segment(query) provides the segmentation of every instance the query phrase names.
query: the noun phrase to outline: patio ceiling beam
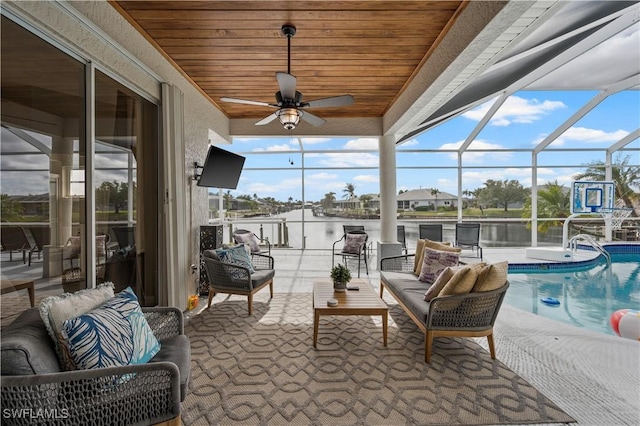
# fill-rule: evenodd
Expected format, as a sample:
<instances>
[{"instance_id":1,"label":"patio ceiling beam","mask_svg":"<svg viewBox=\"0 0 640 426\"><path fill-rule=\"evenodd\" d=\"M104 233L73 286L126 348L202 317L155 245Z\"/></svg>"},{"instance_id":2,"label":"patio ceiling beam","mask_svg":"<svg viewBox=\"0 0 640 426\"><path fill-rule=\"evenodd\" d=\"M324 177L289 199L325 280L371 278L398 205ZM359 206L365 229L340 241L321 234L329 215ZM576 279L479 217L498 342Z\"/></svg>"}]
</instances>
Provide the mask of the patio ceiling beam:
<instances>
[{"instance_id":1,"label":"patio ceiling beam","mask_svg":"<svg viewBox=\"0 0 640 426\"><path fill-rule=\"evenodd\" d=\"M534 148L534 153L539 153L547 147L573 125L605 99L610 96L621 91L631 88L638 84L638 74L635 75L613 85L597 94L570 117L550 134Z\"/></svg>"},{"instance_id":2,"label":"patio ceiling beam","mask_svg":"<svg viewBox=\"0 0 640 426\"><path fill-rule=\"evenodd\" d=\"M455 117L504 91L514 93L520 90L524 90L533 83L542 78L603 42L614 36L637 22L638 8L636 2L628 7L604 18L597 19L602 28L598 30L590 23L569 33L576 37L587 31L593 31L592 35L587 36L553 58L534 68L508 86L477 98L455 109L434 117L430 117L430 121L425 121L411 132L399 139L398 144L425 131L434 125ZM487 71L481 78L489 80L494 72L503 66L501 62ZM544 44L549 49L559 42L558 38ZM535 51L530 49L518 56L523 58Z\"/></svg>"},{"instance_id":3,"label":"patio ceiling beam","mask_svg":"<svg viewBox=\"0 0 640 426\"><path fill-rule=\"evenodd\" d=\"M16 136L31 145L38 150L43 153L50 157L51 155L51 148L32 136L24 130L3 125L3 127Z\"/></svg>"},{"instance_id":4,"label":"patio ceiling beam","mask_svg":"<svg viewBox=\"0 0 640 426\"><path fill-rule=\"evenodd\" d=\"M606 152L608 156L617 151L621 149L636 139L640 138L640 129L636 129L636 130L630 133L619 141L614 144L608 148Z\"/></svg>"},{"instance_id":5,"label":"patio ceiling beam","mask_svg":"<svg viewBox=\"0 0 640 426\"><path fill-rule=\"evenodd\" d=\"M505 92L494 102L490 108L477 125L469 135L460 147L458 152L462 153L466 150L475 138L486 125L508 98L512 93Z\"/></svg>"}]
</instances>

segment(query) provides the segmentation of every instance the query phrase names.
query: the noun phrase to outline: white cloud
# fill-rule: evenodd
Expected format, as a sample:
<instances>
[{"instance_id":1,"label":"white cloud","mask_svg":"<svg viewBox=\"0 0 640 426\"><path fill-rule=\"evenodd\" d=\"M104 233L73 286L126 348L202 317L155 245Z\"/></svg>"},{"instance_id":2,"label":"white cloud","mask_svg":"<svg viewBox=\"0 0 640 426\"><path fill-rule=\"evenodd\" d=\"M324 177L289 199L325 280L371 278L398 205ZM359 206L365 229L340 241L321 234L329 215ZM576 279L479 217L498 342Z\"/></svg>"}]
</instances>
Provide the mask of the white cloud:
<instances>
[{"instance_id":1,"label":"white cloud","mask_svg":"<svg viewBox=\"0 0 640 426\"><path fill-rule=\"evenodd\" d=\"M413 138L406 141L401 144L400 143L400 147L406 147L415 146L419 145L419 141L417 139Z\"/></svg>"},{"instance_id":2,"label":"white cloud","mask_svg":"<svg viewBox=\"0 0 640 426\"><path fill-rule=\"evenodd\" d=\"M319 164L330 167L378 167L379 159L377 155L366 153L328 153L323 155L324 159L319 161Z\"/></svg>"},{"instance_id":3,"label":"white cloud","mask_svg":"<svg viewBox=\"0 0 640 426\"><path fill-rule=\"evenodd\" d=\"M592 143L590 144L603 143L612 144L622 139L630 133L624 130L617 130L612 132L608 132L601 130L582 127L571 127L553 142L550 146L556 147L563 146L568 143L575 142L582 144L585 143Z\"/></svg>"},{"instance_id":4,"label":"white cloud","mask_svg":"<svg viewBox=\"0 0 640 426\"><path fill-rule=\"evenodd\" d=\"M247 190L243 192L243 190L239 188L238 191L241 194L246 192L251 194L255 193L260 195L258 196L264 196L264 194L269 194L277 192L280 188L276 186L258 182L253 182L246 186Z\"/></svg>"},{"instance_id":5,"label":"white cloud","mask_svg":"<svg viewBox=\"0 0 640 426\"><path fill-rule=\"evenodd\" d=\"M354 181L358 182L371 183L375 183L379 182L379 176L373 175L358 175L353 178Z\"/></svg>"},{"instance_id":6,"label":"white cloud","mask_svg":"<svg viewBox=\"0 0 640 426\"><path fill-rule=\"evenodd\" d=\"M333 139L329 138L301 138L303 145L315 145L329 142Z\"/></svg>"},{"instance_id":7,"label":"white cloud","mask_svg":"<svg viewBox=\"0 0 640 426\"><path fill-rule=\"evenodd\" d=\"M339 176L337 174L331 173L321 172L323 173L319 173L309 174L305 177L306 181L313 180L324 180L335 179Z\"/></svg>"},{"instance_id":8,"label":"white cloud","mask_svg":"<svg viewBox=\"0 0 640 426\"><path fill-rule=\"evenodd\" d=\"M265 148L256 148L252 150L255 152L261 152L266 151L270 152L281 151L290 151L299 150L299 147L287 144L283 144L279 145L272 145Z\"/></svg>"},{"instance_id":9,"label":"white cloud","mask_svg":"<svg viewBox=\"0 0 640 426\"><path fill-rule=\"evenodd\" d=\"M465 151L463 154L463 161L465 164L474 163L484 163L487 156L491 158L491 160L502 161L508 160L512 157L513 153L509 152L473 152ZM482 150L503 149L504 147L500 145L491 143L481 140L473 140L467 149L468 150L476 150L474 149ZM442 144L439 149L444 150L458 150L464 142L463 140L457 142ZM457 161L458 156L457 153L449 153L448 156L453 160Z\"/></svg>"},{"instance_id":10,"label":"white cloud","mask_svg":"<svg viewBox=\"0 0 640 426\"><path fill-rule=\"evenodd\" d=\"M555 110L567 107L564 103L560 101L545 100L541 102L536 99L526 99L515 95L510 96L491 119L489 124L496 126L507 126L513 123L531 123L541 119ZM493 102L487 102L474 109L461 115L475 121L480 121L490 109Z\"/></svg>"},{"instance_id":11,"label":"white cloud","mask_svg":"<svg viewBox=\"0 0 640 426\"><path fill-rule=\"evenodd\" d=\"M344 149L365 149L378 150L379 147L377 138L361 138L357 139L351 140L344 145Z\"/></svg>"}]
</instances>

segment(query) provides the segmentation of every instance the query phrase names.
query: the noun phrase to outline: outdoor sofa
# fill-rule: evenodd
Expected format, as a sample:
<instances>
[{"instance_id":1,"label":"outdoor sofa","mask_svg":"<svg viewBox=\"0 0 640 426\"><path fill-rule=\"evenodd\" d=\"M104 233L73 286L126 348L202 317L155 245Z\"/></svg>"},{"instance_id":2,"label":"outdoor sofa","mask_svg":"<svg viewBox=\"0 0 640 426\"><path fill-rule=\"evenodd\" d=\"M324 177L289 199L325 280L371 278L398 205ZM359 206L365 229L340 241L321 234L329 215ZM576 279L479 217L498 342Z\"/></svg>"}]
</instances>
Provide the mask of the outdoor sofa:
<instances>
[{"instance_id":1,"label":"outdoor sofa","mask_svg":"<svg viewBox=\"0 0 640 426\"><path fill-rule=\"evenodd\" d=\"M493 326L509 284L506 278L507 264L503 262L493 265L483 263L447 268L431 283L420 281L416 268L423 260L425 255L419 239L417 254L420 256L416 260L416 254L402 255L382 258L380 268L380 298L386 289L425 335L425 362L430 362L433 339L440 336L455 337L487 337L492 360L496 358L493 336ZM424 300L426 293L433 286L440 287L439 291L434 287L429 301ZM436 249L424 248L433 254ZM430 246L441 248L430 241Z\"/></svg>"}]
</instances>

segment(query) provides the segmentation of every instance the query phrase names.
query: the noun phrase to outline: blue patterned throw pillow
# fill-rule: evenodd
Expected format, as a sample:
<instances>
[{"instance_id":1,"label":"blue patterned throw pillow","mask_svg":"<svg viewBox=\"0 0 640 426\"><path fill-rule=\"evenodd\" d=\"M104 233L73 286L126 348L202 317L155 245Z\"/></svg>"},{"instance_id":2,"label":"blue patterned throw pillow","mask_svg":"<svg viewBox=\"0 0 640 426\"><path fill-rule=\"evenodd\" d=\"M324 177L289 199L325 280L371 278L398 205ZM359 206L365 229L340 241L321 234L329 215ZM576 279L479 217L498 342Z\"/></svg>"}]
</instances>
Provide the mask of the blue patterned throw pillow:
<instances>
[{"instance_id":1,"label":"blue patterned throw pillow","mask_svg":"<svg viewBox=\"0 0 640 426\"><path fill-rule=\"evenodd\" d=\"M250 274L254 273L255 269L248 254L244 244L240 244L233 247L217 249L215 251L222 262L233 265L244 267L248 269ZM243 271L236 269L230 272L233 278L238 279L243 279L244 277Z\"/></svg>"},{"instance_id":2,"label":"blue patterned throw pillow","mask_svg":"<svg viewBox=\"0 0 640 426\"><path fill-rule=\"evenodd\" d=\"M127 288L97 308L83 315L64 321L62 328L62 335L68 343L69 351L73 360L80 369L87 369L146 363L159 352L160 346L146 320L136 297L131 288Z\"/></svg>"}]
</instances>

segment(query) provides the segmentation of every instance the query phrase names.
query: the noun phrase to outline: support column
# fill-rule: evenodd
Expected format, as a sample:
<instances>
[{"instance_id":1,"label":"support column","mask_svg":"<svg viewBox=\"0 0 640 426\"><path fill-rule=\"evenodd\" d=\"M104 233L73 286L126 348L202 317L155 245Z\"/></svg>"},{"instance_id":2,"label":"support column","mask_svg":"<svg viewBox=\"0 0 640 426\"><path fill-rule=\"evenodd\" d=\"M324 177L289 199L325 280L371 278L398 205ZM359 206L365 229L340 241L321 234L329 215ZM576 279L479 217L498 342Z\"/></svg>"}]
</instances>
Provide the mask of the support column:
<instances>
[{"instance_id":1,"label":"support column","mask_svg":"<svg viewBox=\"0 0 640 426\"><path fill-rule=\"evenodd\" d=\"M387 257L401 254L401 245L397 240L397 209L396 186L396 159L395 138L391 136L383 136L379 138L379 147L380 201L381 241L377 242L378 269L380 266L380 259Z\"/></svg>"}]
</instances>

